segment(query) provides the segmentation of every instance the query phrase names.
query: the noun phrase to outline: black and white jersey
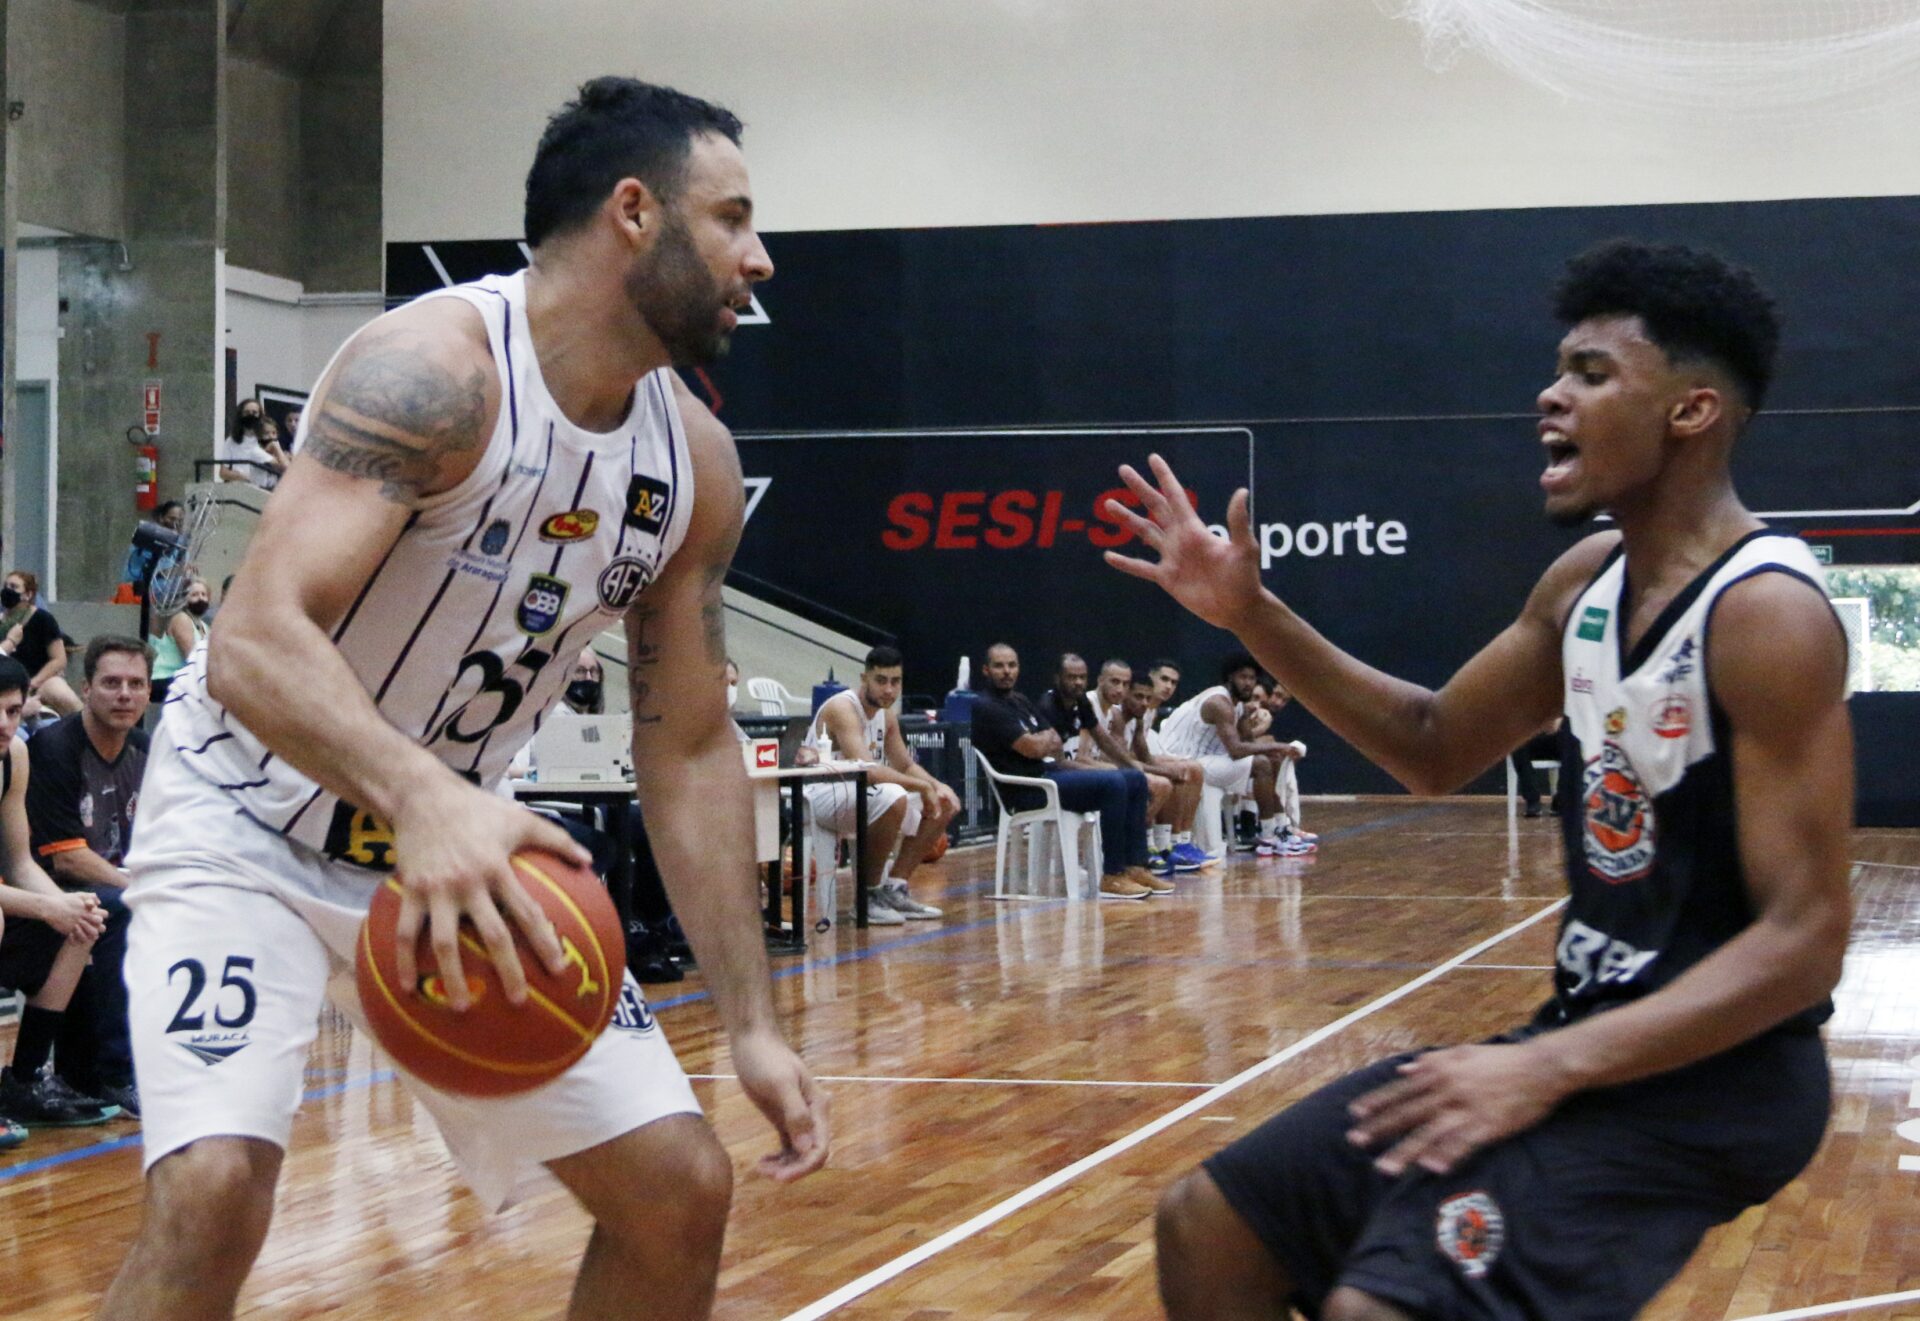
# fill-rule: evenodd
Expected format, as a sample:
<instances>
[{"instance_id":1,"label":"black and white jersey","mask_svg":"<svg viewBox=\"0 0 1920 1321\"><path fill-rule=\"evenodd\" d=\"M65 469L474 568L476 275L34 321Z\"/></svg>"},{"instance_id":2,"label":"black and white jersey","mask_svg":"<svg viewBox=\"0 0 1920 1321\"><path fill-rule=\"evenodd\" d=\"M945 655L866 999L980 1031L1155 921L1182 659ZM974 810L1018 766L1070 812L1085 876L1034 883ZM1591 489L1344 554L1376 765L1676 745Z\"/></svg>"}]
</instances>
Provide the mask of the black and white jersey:
<instances>
[{"instance_id":1,"label":"black and white jersey","mask_svg":"<svg viewBox=\"0 0 1920 1321\"><path fill-rule=\"evenodd\" d=\"M484 316L501 385L498 423L475 471L455 488L419 501L400 536L335 629L331 639L373 698L381 716L467 779L491 786L563 694L573 658L654 579L684 539L695 497L689 455L668 368L637 380L631 410L622 425L607 433L590 433L570 423L552 399L532 349L522 272L427 294L464 299ZM207 693L204 644L177 677L163 713L167 731L190 767L230 795L246 818L337 859L367 867L391 867L391 833L357 806L339 800L277 756Z\"/></svg>"},{"instance_id":2,"label":"black and white jersey","mask_svg":"<svg viewBox=\"0 0 1920 1321\"><path fill-rule=\"evenodd\" d=\"M1789 573L1821 591L1818 564L1800 539L1763 529L1740 540L1675 598L1630 652L1623 637L1629 565L1618 549L1576 601L1563 629L1566 724L1562 737L1562 783L1576 786L1563 819L1570 896L1556 953L1555 1000L1542 1012L1545 1022L1564 1022L1659 989L1742 931L1754 918L1738 847L1729 730L1706 673L1714 606L1727 587L1759 573ZM1820 1023L1832 1010L1829 1004L1800 1016L1801 1023Z\"/></svg>"}]
</instances>

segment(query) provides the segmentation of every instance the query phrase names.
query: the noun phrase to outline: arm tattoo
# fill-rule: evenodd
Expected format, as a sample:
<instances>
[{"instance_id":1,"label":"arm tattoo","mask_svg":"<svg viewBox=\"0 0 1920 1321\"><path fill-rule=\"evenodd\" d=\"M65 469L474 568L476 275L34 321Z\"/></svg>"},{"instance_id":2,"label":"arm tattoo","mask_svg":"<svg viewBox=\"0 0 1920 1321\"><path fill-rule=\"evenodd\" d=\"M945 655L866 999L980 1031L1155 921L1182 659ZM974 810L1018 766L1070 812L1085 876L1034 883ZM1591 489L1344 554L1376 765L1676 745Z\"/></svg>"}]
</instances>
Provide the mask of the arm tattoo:
<instances>
[{"instance_id":1,"label":"arm tattoo","mask_svg":"<svg viewBox=\"0 0 1920 1321\"><path fill-rule=\"evenodd\" d=\"M628 676L630 708L635 726L658 724L663 717L648 709L652 694L652 685L644 674L661 660L660 648L647 637L648 629L660 613L657 608L637 605L632 608L628 624L629 646Z\"/></svg>"},{"instance_id":2,"label":"arm tattoo","mask_svg":"<svg viewBox=\"0 0 1920 1321\"><path fill-rule=\"evenodd\" d=\"M724 563L709 568L707 587L702 600L701 610L707 660L714 665L724 665L727 655L723 585L729 567Z\"/></svg>"},{"instance_id":3,"label":"arm tattoo","mask_svg":"<svg viewBox=\"0 0 1920 1321\"><path fill-rule=\"evenodd\" d=\"M441 457L475 448L485 442L481 430L487 412L485 373L476 367L462 374L443 366L395 334L375 340L350 356L328 388L305 449L325 466L346 475L381 482L381 498L401 504L417 499L433 484Z\"/></svg>"}]
</instances>

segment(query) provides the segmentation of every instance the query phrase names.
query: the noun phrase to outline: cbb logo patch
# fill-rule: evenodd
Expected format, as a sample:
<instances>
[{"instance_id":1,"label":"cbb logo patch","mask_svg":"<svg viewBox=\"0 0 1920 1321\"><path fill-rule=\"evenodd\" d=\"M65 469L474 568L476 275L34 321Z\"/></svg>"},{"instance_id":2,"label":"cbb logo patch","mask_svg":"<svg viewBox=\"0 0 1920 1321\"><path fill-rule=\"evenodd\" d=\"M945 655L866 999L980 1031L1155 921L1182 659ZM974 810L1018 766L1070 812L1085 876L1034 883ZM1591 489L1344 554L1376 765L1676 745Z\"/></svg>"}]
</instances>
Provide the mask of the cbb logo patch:
<instances>
[{"instance_id":1,"label":"cbb logo patch","mask_svg":"<svg viewBox=\"0 0 1920 1321\"><path fill-rule=\"evenodd\" d=\"M1650 872L1656 852L1653 801L1625 753L1616 743L1603 743L1601 755L1586 764L1583 780L1584 846L1587 862L1593 874L1612 885L1639 880Z\"/></svg>"},{"instance_id":2,"label":"cbb logo patch","mask_svg":"<svg viewBox=\"0 0 1920 1321\"><path fill-rule=\"evenodd\" d=\"M1483 1190L1450 1197L1439 1205L1436 1222L1436 1245L1469 1278L1478 1280L1486 1276L1497 1259L1504 1242L1504 1217L1493 1198Z\"/></svg>"},{"instance_id":3,"label":"cbb logo patch","mask_svg":"<svg viewBox=\"0 0 1920 1321\"><path fill-rule=\"evenodd\" d=\"M570 590L570 583L545 574L532 574L515 617L520 629L531 636L541 636L550 631L558 621Z\"/></svg>"}]
</instances>

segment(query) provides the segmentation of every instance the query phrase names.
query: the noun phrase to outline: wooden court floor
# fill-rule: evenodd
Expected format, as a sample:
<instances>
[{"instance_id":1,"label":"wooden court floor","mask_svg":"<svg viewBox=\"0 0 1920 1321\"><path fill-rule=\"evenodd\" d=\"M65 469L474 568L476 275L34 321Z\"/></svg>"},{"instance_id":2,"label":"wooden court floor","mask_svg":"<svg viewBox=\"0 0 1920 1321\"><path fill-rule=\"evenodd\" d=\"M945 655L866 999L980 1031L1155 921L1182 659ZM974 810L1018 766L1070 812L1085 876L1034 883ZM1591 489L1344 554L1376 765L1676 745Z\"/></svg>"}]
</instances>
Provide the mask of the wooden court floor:
<instances>
[{"instance_id":1,"label":"wooden court floor","mask_svg":"<svg viewBox=\"0 0 1920 1321\"><path fill-rule=\"evenodd\" d=\"M812 957L778 962L778 1000L797 1042L832 1091L837 1150L830 1170L785 1190L751 1174L768 1136L733 1082L713 1013L696 978L650 996L740 1173L716 1315L728 1318L886 1318L890 1321L1156 1317L1150 1215L1160 1189L1200 1159L1320 1083L1389 1051L1478 1038L1523 1019L1544 995L1561 886L1551 824L1527 821L1513 856L1496 801L1382 799L1309 806L1323 852L1312 861L1239 862L1149 903L1001 905L986 899L991 849L957 850L918 888L948 909L945 922L817 936ZM311 1058L309 1101L297 1123L270 1238L240 1305L244 1317L559 1317L587 1224L558 1190L487 1218L458 1186L432 1127L364 1040L331 1015ZM1772 1203L1719 1230L1646 1316L1663 1321L1827 1315L1920 1319L1920 900L1920 831L1859 831L1854 847L1858 926L1829 1036L1838 1099L1830 1136L1810 1169ZM79 1133L43 1133L0 1160L0 1315L42 1321L89 1315L138 1222L138 1128L119 1124Z\"/></svg>"}]
</instances>

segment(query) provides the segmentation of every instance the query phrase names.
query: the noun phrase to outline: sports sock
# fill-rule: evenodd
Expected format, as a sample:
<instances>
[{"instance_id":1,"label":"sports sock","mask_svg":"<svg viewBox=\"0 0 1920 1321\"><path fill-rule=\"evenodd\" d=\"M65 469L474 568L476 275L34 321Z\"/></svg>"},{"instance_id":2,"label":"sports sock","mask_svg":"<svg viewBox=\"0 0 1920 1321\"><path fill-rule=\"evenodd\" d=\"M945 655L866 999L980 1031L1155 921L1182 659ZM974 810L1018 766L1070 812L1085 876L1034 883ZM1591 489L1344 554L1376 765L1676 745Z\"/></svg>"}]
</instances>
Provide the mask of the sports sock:
<instances>
[{"instance_id":1,"label":"sports sock","mask_svg":"<svg viewBox=\"0 0 1920 1321\"><path fill-rule=\"evenodd\" d=\"M22 1013L11 1066L13 1073L24 1081L30 1082L37 1076L49 1058L64 1016L64 1011L50 1010L27 1005Z\"/></svg>"},{"instance_id":2,"label":"sports sock","mask_svg":"<svg viewBox=\"0 0 1920 1321\"><path fill-rule=\"evenodd\" d=\"M1174 846L1189 845L1193 843L1193 832L1190 830L1177 832L1173 836Z\"/></svg>"},{"instance_id":3,"label":"sports sock","mask_svg":"<svg viewBox=\"0 0 1920 1321\"><path fill-rule=\"evenodd\" d=\"M1277 814L1262 819L1260 826L1260 836L1264 839L1273 839L1278 837L1284 826L1285 820L1284 814Z\"/></svg>"},{"instance_id":4,"label":"sports sock","mask_svg":"<svg viewBox=\"0 0 1920 1321\"><path fill-rule=\"evenodd\" d=\"M1151 849L1155 852L1164 852L1172 847L1172 831L1170 825L1164 824L1157 824L1152 827L1152 838Z\"/></svg>"}]
</instances>

